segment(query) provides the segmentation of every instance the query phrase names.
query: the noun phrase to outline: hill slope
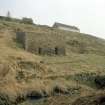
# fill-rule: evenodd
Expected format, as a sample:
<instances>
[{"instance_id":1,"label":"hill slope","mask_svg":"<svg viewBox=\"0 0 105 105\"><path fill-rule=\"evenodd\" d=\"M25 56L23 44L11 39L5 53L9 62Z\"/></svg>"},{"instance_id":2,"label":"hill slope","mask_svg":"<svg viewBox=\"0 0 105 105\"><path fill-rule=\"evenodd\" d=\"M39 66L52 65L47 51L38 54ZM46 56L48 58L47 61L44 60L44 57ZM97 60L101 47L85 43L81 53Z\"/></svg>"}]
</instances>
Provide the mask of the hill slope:
<instances>
[{"instance_id":1,"label":"hill slope","mask_svg":"<svg viewBox=\"0 0 105 105\"><path fill-rule=\"evenodd\" d=\"M35 96L40 96L40 98L47 97L48 97L46 102L44 101L40 103L39 101L39 104L47 105L55 99L55 100L52 104L57 105L55 104L60 105L63 103L68 104L72 102L70 99L71 97L74 99L80 96L84 96L89 94L93 94L101 90L97 90L97 89L94 83L94 78L98 75L105 75L105 64L104 66L105 58L105 41L102 39L97 38L92 36L80 33L68 32L59 30L45 26L34 25L22 24L13 22L1 21L0 22L0 80L0 93L4 93L10 96L9 98L13 101L14 100L21 96L27 97L29 94L29 96L33 94ZM24 51L20 44L16 42L16 37L15 32L17 28L19 28L24 31L38 31L43 33L45 31L49 33L49 32L53 32L58 33L65 36L66 40L67 47L66 48L67 52L67 56L55 56L51 57L47 56L40 56ZM40 61L44 61L41 64ZM27 103L22 103L25 104L30 102L25 102Z\"/></svg>"}]
</instances>

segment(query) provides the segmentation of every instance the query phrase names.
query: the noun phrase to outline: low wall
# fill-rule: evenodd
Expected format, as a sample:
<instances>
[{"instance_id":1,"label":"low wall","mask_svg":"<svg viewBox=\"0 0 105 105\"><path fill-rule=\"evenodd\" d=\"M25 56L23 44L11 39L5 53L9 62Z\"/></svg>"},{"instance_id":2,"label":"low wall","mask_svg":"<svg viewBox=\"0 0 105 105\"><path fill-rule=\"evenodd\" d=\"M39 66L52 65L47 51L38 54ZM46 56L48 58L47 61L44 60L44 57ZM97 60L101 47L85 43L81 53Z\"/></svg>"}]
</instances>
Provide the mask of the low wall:
<instances>
[{"instance_id":1,"label":"low wall","mask_svg":"<svg viewBox=\"0 0 105 105\"><path fill-rule=\"evenodd\" d=\"M26 45L26 36L25 32L16 32L16 38L18 42L22 44L24 49L25 49Z\"/></svg>"},{"instance_id":2,"label":"low wall","mask_svg":"<svg viewBox=\"0 0 105 105\"><path fill-rule=\"evenodd\" d=\"M66 51L65 53L65 46L64 37L59 35L60 34L52 33L42 33L30 32L24 33L26 32L17 32L17 39L21 44L22 42L23 46L25 49L26 50L33 53L41 55L65 55Z\"/></svg>"}]
</instances>

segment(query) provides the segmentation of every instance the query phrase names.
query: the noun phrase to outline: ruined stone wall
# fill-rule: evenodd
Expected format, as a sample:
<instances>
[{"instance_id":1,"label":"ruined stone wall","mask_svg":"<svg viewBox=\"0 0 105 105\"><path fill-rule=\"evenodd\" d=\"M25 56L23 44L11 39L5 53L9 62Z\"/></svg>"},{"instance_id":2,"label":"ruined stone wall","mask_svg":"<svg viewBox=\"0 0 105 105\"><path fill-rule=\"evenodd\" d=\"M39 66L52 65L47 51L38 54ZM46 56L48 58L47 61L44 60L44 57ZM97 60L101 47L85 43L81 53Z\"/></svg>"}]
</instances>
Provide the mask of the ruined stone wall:
<instances>
[{"instance_id":1,"label":"ruined stone wall","mask_svg":"<svg viewBox=\"0 0 105 105\"><path fill-rule=\"evenodd\" d=\"M22 33L20 33L22 32L18 33L18 39L19 39L22 44L23 42L24 47L26 50L36 54L45 55L65 55L65 43L64 36L58 34L53 32L48 33L44 32L43 33L41 32L42 33L32 32L26 32L24 35L24 32L22 37Z\"/></svg>"},{"instance_id":2,"label":"ruined stone wall","mask_svg":"<svg viewBox=\"0 0 105 105\"><path fill-rule=\"evenodd\" d=\"M16 32L16 37L17 41L23 45L23 48L25 48L26 44L26 36L25 32Z\"/></svg>"}]
</instances>

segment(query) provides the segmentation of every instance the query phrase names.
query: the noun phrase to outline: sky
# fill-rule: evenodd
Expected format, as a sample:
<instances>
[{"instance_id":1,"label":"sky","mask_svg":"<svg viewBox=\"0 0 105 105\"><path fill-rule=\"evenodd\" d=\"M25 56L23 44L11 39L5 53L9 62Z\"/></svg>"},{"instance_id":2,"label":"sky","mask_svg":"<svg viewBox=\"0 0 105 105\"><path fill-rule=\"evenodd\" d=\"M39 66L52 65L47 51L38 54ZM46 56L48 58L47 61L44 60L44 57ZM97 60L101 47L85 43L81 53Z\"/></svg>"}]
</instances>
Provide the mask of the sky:
<instances>
[{"instance_id":1,"label":"sky","mask_svg":"<svg viewBox=\"0 0 105 105\"><path fill-rule=\"evenodd\" d=\"M105 40L105 0L0 0L0 15L6 15L7 11L9 11L11 12L11 16L14 17L20 18L24 17L28 17L33 19L36 24L47 25L51 26L55 23L53 22L58 22L62 23L79 27L81 32L84 33L91 34L101 38L104 38Z\"/></svg>"}]
</instances>

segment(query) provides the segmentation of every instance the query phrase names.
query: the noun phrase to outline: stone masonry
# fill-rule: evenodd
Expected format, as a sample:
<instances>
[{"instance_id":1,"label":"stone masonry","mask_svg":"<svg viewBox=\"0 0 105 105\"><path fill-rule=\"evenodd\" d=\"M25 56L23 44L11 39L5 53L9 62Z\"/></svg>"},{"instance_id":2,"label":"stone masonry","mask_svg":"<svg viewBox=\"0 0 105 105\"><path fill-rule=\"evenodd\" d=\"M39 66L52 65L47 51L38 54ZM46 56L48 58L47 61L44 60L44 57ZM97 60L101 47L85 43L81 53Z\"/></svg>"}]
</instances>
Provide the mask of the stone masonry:
<instances>
[{"instance_id":1,"label":"stone masonry","mask_svg":"<svg viewBox=\"0 0 105 105\"><path fill-rule=\"evenodd\" d=\"M23 45L24 49L30 52L41 55L50 55L48 56L57 55L64 55L66 54L65 47L65 43L64 38L63 36L53 32L49 33L43 32L44 33L30 32L19 32L19 30L16 34L16 35L18 42L19 42Z\"/></svg>"}]
</instances>

